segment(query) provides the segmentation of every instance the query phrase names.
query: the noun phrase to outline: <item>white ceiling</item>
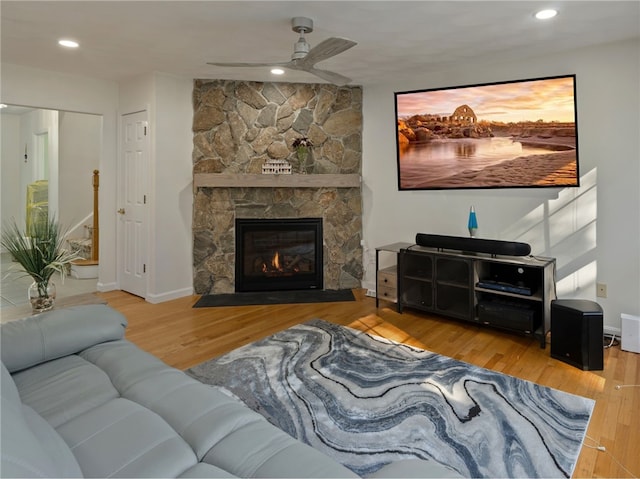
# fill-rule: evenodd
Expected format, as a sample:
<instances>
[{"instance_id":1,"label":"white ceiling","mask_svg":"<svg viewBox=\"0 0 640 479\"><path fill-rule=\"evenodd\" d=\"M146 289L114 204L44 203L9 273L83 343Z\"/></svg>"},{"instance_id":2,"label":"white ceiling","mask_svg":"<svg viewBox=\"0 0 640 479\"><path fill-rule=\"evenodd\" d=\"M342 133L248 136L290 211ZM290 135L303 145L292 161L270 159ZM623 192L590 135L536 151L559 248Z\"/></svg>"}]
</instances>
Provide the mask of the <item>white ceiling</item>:
<instances>
[{"instance_id":1,"label":"white ceiling","mask_svg":"<svg viewBox=\"0 0 640 479\"><path fill-rule=\"evenodd\" d=\"M321 82L318 78L303 72L287 72L286 77L273 77L266 68L225 68L206 65L207 61L280 62L289 60L297 36L290 28L291 17L306 16L314 19L315 31L306 37L312 46L330 36L343 36L358 42L358 46L317 65L323 69L332 70L352 78L354 84L366 85L386 82L400 75L415 75L448 69L453 65L508 61L640 36L640 1L343 1L24 1L1 0L0 4L1 26L1 60L5 62L116 81L153 71L165 72L190 78L211 78L264 81ZM534 11L551 5L559 10L559 16L545 23L533 18ZM80 49L67 51L56 44L62 36L80 41Z\"/></svg>"}]
</instances>

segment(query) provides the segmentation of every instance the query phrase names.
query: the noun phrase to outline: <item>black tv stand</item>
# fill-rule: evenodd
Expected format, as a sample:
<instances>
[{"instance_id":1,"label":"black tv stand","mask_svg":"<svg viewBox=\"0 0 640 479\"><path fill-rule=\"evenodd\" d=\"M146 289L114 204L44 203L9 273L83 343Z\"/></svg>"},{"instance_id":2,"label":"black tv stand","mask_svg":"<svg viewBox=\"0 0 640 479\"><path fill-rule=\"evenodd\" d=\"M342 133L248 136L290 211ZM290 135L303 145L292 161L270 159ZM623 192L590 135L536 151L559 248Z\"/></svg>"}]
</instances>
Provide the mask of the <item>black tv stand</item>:
<instances>
[{"instance_id":1,"label":"black tv stand","mask_svg":"<svg viewBox=\"0 0 640 479\"><path fill-rule=\"evenodd\" d=\"M555 259L530 256L502 256L483 253L473 253L412 245L399 250L398 258L398 311L402 313L407 308L438 314L534 337L540 341L541 348L546 347L546 336L550 329L550 302L555 299Z\"/></svg>"}]
</instances>

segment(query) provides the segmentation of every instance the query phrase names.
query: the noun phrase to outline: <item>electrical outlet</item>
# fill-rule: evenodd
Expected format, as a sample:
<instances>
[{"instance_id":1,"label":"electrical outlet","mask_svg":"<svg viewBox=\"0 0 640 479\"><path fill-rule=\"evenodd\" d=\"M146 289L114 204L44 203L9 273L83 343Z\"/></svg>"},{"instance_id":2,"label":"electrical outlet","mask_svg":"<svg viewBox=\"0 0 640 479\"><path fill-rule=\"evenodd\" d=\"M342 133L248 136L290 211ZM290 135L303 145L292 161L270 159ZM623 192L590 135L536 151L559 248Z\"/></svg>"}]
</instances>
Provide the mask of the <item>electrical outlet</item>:
<instances>
[{"instance_id":1,"label":"electrical outlet","mask_svg":"<svg viewBox=\"0 0 640 479\"><path fill-rule=\"evenodd\" d=\"M607 285L604 283L596 283L596 296L602 298L606 298L607 296Z\"/></svg>"}]
</instances>

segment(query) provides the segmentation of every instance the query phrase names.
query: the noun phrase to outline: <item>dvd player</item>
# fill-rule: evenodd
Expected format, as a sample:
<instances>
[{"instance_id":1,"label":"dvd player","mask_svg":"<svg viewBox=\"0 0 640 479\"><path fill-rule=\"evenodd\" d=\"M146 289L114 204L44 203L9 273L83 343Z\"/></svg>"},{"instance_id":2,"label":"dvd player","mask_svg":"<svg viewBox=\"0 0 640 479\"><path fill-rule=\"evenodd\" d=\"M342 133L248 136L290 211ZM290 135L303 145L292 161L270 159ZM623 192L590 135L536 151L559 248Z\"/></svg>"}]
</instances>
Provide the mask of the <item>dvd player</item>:
<instances>
[{"instance_id":1,"label":"dvd player","mask_svg":"<svg viewBox=\"0 0 640 479\"><path fill-rule=\"evenodd\" d=\"M532 289L528 287L523 285L516 285L509 283L490 280L480 280L476 285L477 287L487 289L511 293L531 296L533 294Z\"/></svg>"}]
</instances>

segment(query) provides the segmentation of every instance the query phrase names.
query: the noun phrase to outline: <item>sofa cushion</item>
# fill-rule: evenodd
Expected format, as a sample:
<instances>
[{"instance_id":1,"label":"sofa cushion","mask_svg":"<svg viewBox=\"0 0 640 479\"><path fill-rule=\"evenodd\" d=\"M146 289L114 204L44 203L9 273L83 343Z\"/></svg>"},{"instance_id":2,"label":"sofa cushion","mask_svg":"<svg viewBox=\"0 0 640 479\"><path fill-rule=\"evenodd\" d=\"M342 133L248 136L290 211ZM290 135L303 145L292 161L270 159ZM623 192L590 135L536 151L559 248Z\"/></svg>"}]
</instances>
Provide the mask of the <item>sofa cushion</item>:
<instances>
[{"instance_id":1,"label":"sofa cushion","mask_svg":"<svg viewBox=\"0 0 640 479\"><path fill-rule=\"evenodd\" d=\"M21 404L18 390L3 363L1 369L2 381L0 386L1 398L0 413L2 418L1 425L1 467L2 477L82 477L81 472L76 460L65 442L49 424L30 408Z\"/></svg>"},{"instance_id":2,"label":"sofa cushion","mask_svg":"<svg viewBox=\"0 0 640 479\"><path fill-rule=\"evenodd\" d=\"M205 462L215 464L241 477L359 477L351 471L319 451L295 439L278 429L267 421L257 419L233 430L223 441L215 445L204 458Z\"/></svg>"},{"instance_id":3,"label":"sofa cushion","mask_svg":"<svg viewBox=\"0 0 640 479\"><path fill-rule=\"evenodd\" d=\"M290 475L300 477L356 477L351 471L312 448L294 439L268 422L263 416L252 411L243 404L217 389L204 384L171 367L127 341L123 340L94 346L80 353L81 357L95 364L105 371L121 395L146 407L163 417L179 435L185 439L196 453L197 458L241 477L282 477Z\"/></svg>"},{"instance_id":4,"label":"sofa cushion","mask_svg":"<svg viewBox=\"0 0 640 479\"><path fill-rule=\"evenodd\" d=\"M11 373L54 359L78 352L99 343L123 338L127 322L124 316L106 305L85 305L56 310L0 325L1 351L2 361Z\"/></svg>"},{"instance_id":5,"label":"sofa cushion","mask_svg":"<svg viewBox=\"0 0 640 479\"><path fill-rule=\"evenodd\" d=\"M14 374L13 378L19 390L23 402L31 407L48 421L53 427L57 427L69 420L91 409L119 396L105 372L89 362L76 355L72 355L47 362Z\"/></svg>"},{"instance_id":6,"label":"sofa cushion","mask_svg":"<svg viewBox=\"0 0 640 479\"><path fill-rule=\"evenodd\" d=\"M104 345L97 345L81 353L81 357L97 365L106 372L121 396L136 402L152 410L162 416L192 447L200 460L208 452L211 447L235 429L256 420L256 416L241 403L230 398L216 389L195 380L179 370L169 367L157 358L143 351L125 340Z\"/></svg>"},{"instance_id":7,"label":"sofa cushion","mask_svg":"<svg viewBox=\"0 0 640 479\"><path fill-rule=\"evenodd\" d=\"M86 477L176 477L194 466L197 462L195 455L191 449L164 420L149 410L127 399L119 398L111 401L69 421L58 428L60 434L69 445Z\"/></svg>"}]
</instances>

